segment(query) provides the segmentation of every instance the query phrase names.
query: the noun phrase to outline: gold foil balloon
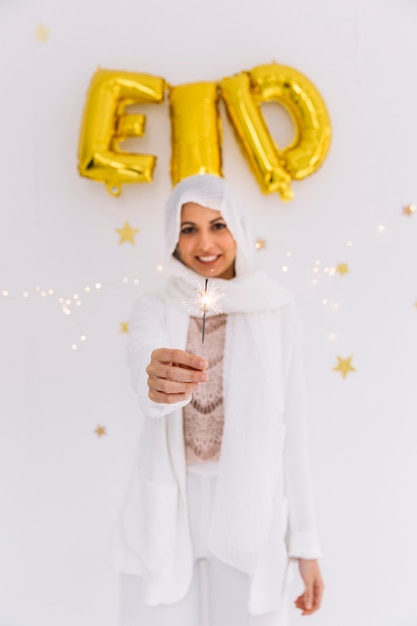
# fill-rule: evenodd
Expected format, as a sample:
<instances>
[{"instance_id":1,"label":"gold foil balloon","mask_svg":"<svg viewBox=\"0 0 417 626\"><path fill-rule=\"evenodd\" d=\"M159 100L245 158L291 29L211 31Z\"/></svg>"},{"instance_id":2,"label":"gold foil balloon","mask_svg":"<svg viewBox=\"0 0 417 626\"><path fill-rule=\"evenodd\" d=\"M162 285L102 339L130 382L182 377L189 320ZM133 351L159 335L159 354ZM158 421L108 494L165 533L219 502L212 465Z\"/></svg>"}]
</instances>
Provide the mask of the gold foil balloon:
<instances>
[{"instance_id":1,"label":"gold foil balloon","mask_svg":"<svg viewBox=\"0 0 417 626\"><path fill-rule=\"evenodd\" d=\"M202 82L171 87L169 99L170 103L171 130L172 144L171 171L172 181L174 185L187 176L206 173L222 176L221 151L221 128L218 107L217 83L207 82Z\"/></svg>"},{"instance_id":2,"label":"gold foil balloon","mask_svg":"<svg viewBox=\"0 0 417 626\"><path fill-rule=\"evenodd\" d=\"M156 157L152 155L127 153L119 149L119 143L129 137L143 136L145 126L145 115L124 114L125 107L132 104L143 103L159 103L163 101L167 83L162 78L140 73L105 70L98 70L93 76L87 96L79 143L79 171L81 175L106 184L107 190L116 197L121 194L121 183L151 182L156 161Z\"/></svg>"},{"instance_id":3,"label":"gold foil balloon","mask_svg":"<svg viewBox=\"0 0 417 626\"><path fill-rule=\"evenodd\" d=\"M229 116L242 145L243 149L264 192L273 192L278 191L284 201L292 199L293 194L290 187L291 177L283 166L276 147L267 128L264 118L251 90L249 73L244 72L235 76L223 79L220 84L222 94Z\"/></svg>"},{"instance_id":4,"label":"gold foil balloon","mask_svg":"<svg viewBox=\"0 0 417 626\"><path fill-rule=\"evenodd\" d=\"M290 179L301 179L314 172L324 160L330 143L331 130L329 117L323 100L314 85L304 76L292 68L275 64L257 66L248 73L244 72L236 76L223 79L220 85L229 115L248 158L263 190L268 193L278 191L284 201L291 199ZM295 137L289 146L280 150L271 137L259 104L274 100L284 106L291 116L295 127Z\"/></svg>"},{"instance_id":5,"label":"gold foil balloon","mask_svg":"<svg viewBox=\"0 0 417 626\"><path fill-rule=\"evenodd\" d=\"M292 68L275 64L257 66L250 73L253 91L256 99L260 102L275 101L280 103L287 109L293 120L296 132L293 142L279 153L285 162L285 166L293 179L302 179L316 171L323 161L330 145L331 131L330 121L326 106L320 94L313 84L304 75Z\"/></svg>"}]
</instances>

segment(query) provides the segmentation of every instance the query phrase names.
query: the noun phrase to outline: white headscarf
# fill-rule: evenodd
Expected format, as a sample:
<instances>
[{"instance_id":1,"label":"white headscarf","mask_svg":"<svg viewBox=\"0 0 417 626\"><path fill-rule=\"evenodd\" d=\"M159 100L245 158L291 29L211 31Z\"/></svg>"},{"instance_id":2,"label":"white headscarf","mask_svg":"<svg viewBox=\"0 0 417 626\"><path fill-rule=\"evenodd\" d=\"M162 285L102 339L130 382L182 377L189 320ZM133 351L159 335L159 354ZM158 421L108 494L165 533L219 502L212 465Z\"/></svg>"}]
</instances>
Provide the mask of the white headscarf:
<instances>
[{"instance_id":1,"label":"white headscarf","mask_svg":"<svg viewBox=\"0 0 417 626\"><path fill-rule=\"evenodd\" d=\"M229 280L211 279L224 295L220 303L223 312L228 314L224 367L229 381L224 391L225 421L220 462L209 544L210 550L220 559L250 574L255 571L257 561L268 537L274 513L274 502L278 482L282 476L282 418L284 406L284 382L282 336L280 309L292 303L291 295L263 272L253 270L251 260L252 241L249 235L244 214L228 184L221 178L211 175L196 175L181 181L173 191L167 203L166 222L167 251L171 259L168 265L170 276L167 290L173 306L185 307L183 302L193 298L198 275L171 256L178 242L182 205L187 202L194 202L220 211L237 244L236 263L236 277Z\"/></svg>"},{"instance_id":2,"label":"white headscarf","mask_svg":"<svg viewBox=\"0 0 417 626\"><path fill-rule=\"evenodd\" d=\"M223 313L248 313L274 310L288 302L290 297L287 291L280 286L262 271L254 270L253 256L254 244L248 226L248 217L230 186L224 179L214 175L205 174L191 176L182 180L174 189L168 199L166 207L166 248L168 256L166 266L171 278L168 289L173 298L180 304L192 300L195 295L196 286L203 281L201 277L172 256L179 239L182 206L188 202L193 202L214 210L220 211L236 243L235 278L228 280L217 278L210 279L210 282L217 291L223 294L220 305Z\"/></svg>"},{"instance_id":3,"label":"white headscarf","mask_svg":"<svg viewBox=\"0 0 417 626\"><path fill-rule=\"evenodd\" d=\"M220 212L233 236L237 245L235 268L237 276L242 276L251 271L253 264L253 245L248 236L248 218L230 186L224 179L214 175L207 174L203 175L194 175L184 179L176 186L169 197L166 207L166 245L169 256L174 252L179 238L182 206L188 202L193 202L203 206Z\"/></svg>"}]
</instances>

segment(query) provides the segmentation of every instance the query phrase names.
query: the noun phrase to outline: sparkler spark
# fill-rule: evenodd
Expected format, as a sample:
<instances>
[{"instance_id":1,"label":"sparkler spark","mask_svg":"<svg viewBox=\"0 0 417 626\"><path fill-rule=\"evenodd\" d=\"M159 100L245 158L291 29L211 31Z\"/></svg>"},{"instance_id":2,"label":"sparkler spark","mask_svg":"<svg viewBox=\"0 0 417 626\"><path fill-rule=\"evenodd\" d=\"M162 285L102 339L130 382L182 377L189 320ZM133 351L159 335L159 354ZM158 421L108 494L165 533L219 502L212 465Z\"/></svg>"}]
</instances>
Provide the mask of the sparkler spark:
<instances>
[{"instance_id":1,"label":"sparkler spark","mask_svg":"<svg viewBox=\"0 0 417 626\"><path fill-rule=\"evenodd\" d=\"M221 306L219 305L219 301L224 295L213 283L209 283L209 279L205 279L203 286L200 283L195 290L195 297L189 300L184 302L190 313L200 313L204 314L211 313L215 315L221 314L222 312Z\"/></svg>"}]
</instances>

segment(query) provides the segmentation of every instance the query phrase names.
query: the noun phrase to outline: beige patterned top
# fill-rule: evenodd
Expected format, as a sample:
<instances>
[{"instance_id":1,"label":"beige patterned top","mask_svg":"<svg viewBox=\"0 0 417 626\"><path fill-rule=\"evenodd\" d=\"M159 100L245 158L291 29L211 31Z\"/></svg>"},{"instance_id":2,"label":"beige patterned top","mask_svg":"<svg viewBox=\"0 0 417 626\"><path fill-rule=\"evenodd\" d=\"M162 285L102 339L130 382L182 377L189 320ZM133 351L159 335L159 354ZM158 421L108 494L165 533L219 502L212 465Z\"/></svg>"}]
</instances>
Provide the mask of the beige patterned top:
<instances>
[{"instance_id":1,"label":"beige patterned top","mask_svg":"<svg viewBox=\"0 0 417 626\"><path fill-rule=\"evenodd\" d=\"M191 402L183 408L184 424L184 435L187 464L219 461L224 423L223 404L223 360L227 315L221 315L206 318L204 349L204 357L208 362L208 368L209 382L200 385L199 389L193 393ZM186 350L194 354L202 355L202 319L190 317Z\"/></svg>"}]
</instances>

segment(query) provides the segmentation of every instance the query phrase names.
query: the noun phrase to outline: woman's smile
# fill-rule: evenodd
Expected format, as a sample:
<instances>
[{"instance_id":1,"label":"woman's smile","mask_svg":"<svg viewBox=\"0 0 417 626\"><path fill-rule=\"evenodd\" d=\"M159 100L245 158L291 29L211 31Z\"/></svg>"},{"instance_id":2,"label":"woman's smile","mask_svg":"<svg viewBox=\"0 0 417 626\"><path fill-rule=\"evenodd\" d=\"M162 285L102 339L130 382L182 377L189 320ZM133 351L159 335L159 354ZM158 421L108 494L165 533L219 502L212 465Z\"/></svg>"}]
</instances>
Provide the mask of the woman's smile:
<instances>
[{"instance_id":1,"label":"woman's smile","mask_svg":"<svg viewBox=\"0 0 417 626\"><path fill-rule=\"evenodd\" d=\"M220 255L212 255L210 256L201 256L197 257L197 259L205 263L210 263L214 261L220 257Z\"/></svg>"}]
</instances>

